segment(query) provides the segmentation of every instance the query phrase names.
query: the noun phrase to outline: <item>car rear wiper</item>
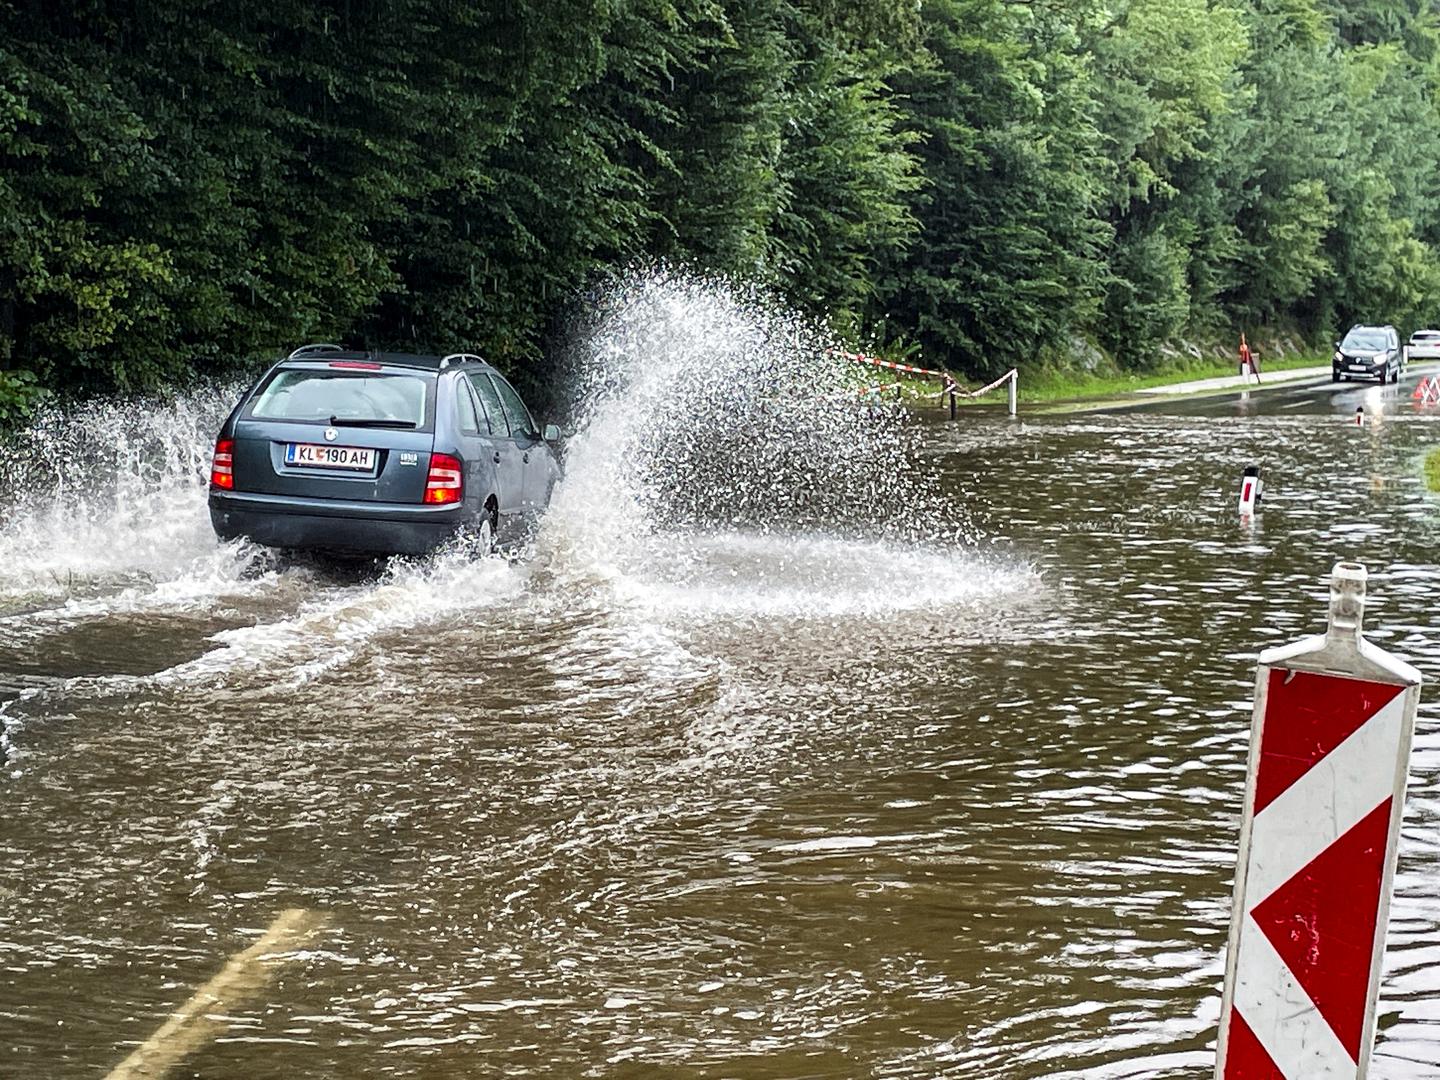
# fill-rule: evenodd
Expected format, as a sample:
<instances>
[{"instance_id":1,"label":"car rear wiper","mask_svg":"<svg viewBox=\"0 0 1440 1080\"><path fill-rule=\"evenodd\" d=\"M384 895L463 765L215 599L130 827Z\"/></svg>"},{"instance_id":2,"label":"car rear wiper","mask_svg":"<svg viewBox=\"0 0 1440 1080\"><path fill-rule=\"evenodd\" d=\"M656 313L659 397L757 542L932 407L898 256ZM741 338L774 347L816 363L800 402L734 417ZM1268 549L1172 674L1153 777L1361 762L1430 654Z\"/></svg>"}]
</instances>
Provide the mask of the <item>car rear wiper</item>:
<instances>
[{"instance_id":1,"label":"car rear wiper","mask_svg":"<svg viewBox=\"0 0 1440 1080\"><path fill-rule=\"evenodd\" d=\"M330 426L338 427L342 426L413 429L419 425L412 421L382 418L352 418L333 416L329 419Z\"/></svg>"}]
</instances>

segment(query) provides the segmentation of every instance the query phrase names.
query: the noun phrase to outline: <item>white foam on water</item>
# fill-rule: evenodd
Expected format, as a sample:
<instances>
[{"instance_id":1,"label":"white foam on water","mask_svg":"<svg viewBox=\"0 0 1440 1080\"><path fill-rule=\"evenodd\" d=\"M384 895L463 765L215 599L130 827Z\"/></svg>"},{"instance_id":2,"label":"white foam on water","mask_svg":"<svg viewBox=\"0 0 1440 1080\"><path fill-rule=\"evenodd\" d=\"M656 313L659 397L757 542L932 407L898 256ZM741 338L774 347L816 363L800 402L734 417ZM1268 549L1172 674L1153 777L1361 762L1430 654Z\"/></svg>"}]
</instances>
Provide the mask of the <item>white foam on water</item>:
<instances>
[{"instance_id":1,"label":"white foam on water","mask_svg":"<svg viewBox=\"0 0 1440 1080\"><path fill-rule=\"evenodd\" d=\"M396 560L375 581L318 592L289 617L223 631L210 638L217 647L194 659L151 676L161 684L187 684L236 671L283 672L283 679L292 684L308 681L351 660L376 636L431 623L477 608L512 599L524 593L527 577L524 568L497 556L471 560L455 553L426 560Z\"/></svg>"},{"instance_id":2,"label":"white foam on water","mask_svg":"<svg viewBox=\"0 0 1440 1080\"><path fill-rule=\"evenodd\" d=\"M121 586L117 580L109 579L114 592L93 596L50 599L51 606L0 617L0 646L12 646L29 641L36 641L86 621L117 615L159 612L200 612L246 598L281 599L307 587L312 575L303 569L276 566L270 554L248 545L230 544L217 546L211 556L201 557L178 569L178 577L156 581L146 578L137 583Z\"/></svg>"},{"instance_id":3,"label":"white foam on water","mask_svg":"<svg viewBox=\"0 0 1440 1080\"><path fill-rule=\"evenodd\" d=\"M997 567L955 549L818 534L768 535L725 532L693 537L663 537L670 558L653 561L613 584L618 597L653 612L713 616L761 616L775 618L884 618L906 612L947 609L1017 593L1034 582L1029 569Z\"/></svg>"}]
</instances>

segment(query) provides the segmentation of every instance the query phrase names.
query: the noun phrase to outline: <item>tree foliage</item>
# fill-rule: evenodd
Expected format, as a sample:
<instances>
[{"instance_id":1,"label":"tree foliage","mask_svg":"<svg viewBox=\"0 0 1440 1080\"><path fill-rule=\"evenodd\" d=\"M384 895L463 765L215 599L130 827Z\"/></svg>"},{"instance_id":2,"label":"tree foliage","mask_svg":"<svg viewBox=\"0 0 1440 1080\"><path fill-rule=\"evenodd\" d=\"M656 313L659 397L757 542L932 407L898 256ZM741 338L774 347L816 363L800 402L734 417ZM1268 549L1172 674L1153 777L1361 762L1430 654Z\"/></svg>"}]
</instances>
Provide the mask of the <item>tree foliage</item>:
<instances>
[{"instance_id":1,"label":"tree foliage","mask_svg":"<svg viewBox=\"0 0 1440 1080\"><path fill-rule=\"evenodd\" d=\"M1427 5L1389 0L1034 0L920 0L552 0L475 6L423 0L258 0L242 5L149 0L0 0L0 419L15 417L44 392L147 388L315 338L399 348L471 348L536 377L557 315L598 274L653 257L762 281L846 333L921 348L935 361L982 374L1090 338L1129 366L1149 366L1172 339L1270 323L1321 337L1354 321L1412 323L1440 318L1440 172L1440 22Z\"/></svg>"}]
</instances>

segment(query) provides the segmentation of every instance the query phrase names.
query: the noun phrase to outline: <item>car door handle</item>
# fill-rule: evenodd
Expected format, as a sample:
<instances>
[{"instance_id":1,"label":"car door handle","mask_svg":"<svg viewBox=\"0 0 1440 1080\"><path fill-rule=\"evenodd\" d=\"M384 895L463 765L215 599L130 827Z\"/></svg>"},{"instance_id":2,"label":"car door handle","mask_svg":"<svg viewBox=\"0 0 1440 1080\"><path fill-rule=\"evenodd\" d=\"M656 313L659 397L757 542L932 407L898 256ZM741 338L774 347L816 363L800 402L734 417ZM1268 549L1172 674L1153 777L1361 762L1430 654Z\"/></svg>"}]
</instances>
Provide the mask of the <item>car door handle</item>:
<instances>
[{"instance_id":1,"label":"car door handle","mask_svg":"<svg viewBox=\"0 0 1440 1080\"><path fill-rule=\"evenodd\" d=\"M527 452L522 455L522 462L528 464L530 460L530 456L528 452Z\"/></svg>"},{"instance_id":2,"label":"car door handle","mask_svg":"<svg viewBox=\"0 0 1440 1080\"><path fill-rule=\"evenodd\" d=\"M493 455L493 462L497 464L501 463L501 455L497 450Z\"/></svg>"}]
</instances>

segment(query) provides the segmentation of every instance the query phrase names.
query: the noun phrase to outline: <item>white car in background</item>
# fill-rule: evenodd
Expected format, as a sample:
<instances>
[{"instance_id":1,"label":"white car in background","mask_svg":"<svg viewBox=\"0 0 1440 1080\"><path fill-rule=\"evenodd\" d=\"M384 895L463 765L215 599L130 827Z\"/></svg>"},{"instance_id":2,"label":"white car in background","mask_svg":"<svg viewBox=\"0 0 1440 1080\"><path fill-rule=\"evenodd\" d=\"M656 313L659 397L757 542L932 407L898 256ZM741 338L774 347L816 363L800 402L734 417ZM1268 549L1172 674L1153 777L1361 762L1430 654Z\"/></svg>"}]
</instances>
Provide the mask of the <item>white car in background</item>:
<instances>
[{"instance_id":1,"label":"white car in background","mask_svg":"<svg viewBox=\"0 0 1440 1080\"><path fill-rule=\"evenodd\" d=\"M1409 359L1440 359L1440 330L1430 329L1422 329L1414 332L1409 340L1406 351Z\"/></svg>"}]
</instances>

